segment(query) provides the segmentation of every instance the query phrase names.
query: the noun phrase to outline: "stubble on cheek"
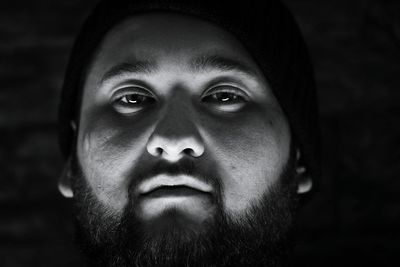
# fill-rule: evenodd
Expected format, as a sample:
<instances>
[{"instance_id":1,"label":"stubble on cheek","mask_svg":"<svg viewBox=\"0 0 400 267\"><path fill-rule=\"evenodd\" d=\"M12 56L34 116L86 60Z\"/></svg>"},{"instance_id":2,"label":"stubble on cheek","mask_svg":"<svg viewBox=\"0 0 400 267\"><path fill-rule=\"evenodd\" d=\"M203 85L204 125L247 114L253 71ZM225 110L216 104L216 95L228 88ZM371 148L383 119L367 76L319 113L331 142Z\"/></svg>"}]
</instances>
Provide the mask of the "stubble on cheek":
<instances>
[{"instance_id":1,"label":"stubble on cheek","mask_svg":"<svg viewBox=\"0 0 400 267\"><path fill-rule=\"evenodd\" d=\"M245 116L238 121L225 122L227 126L211 127L212 131L204 131L203 135L208 142L210 148L212 148L209 153L218 163L221 172L223 191L223 197L225 209L232 215L242 213L263 196L264 192L268 191L272 185L276 183L283 168L289 157L289 148L290 138L289 131L282 119L281 114L274 114L275 110L271 110L269 115L261 116ZM274 117L269 120L269 116Z\"/></svg>"},{"instance_id":2,"label":"stubble on cheek","mask_svg":"<svg viewBox=\"0 0 400 267\"><path fill-rule=\"evenodd\" d=\"M81 140L81 144L78 148L78 159L82 167L82 171L87 182L87 184L93 195L106 207L115 211L121 210L126 203L127 200L126 183L122 170L123 165L120 158L120 153L117 153L113 147L109 145L110 141L116 134L114 131L110 130L101 134L94 134L90 132L83 135Z\"/></svg>"}]
</instances>

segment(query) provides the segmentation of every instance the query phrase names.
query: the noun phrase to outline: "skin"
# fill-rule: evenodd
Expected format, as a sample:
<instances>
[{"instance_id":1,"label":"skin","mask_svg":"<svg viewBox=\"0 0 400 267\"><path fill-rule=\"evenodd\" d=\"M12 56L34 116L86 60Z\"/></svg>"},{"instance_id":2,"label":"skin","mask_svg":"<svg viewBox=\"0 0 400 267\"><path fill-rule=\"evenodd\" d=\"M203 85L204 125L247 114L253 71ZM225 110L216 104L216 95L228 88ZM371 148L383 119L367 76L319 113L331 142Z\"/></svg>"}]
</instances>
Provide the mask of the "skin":
<instances>
[{"instance_id":1,"label":"skin","mask_svg":"<svg viewBox=\"0 0 400 267\"><path fill-rule=\"evenodd\" d=\"M77 141L77 156L91 190L101 203L115 214L120 214L128 202L128 188L136 168L164 160L172 163L189 157L201 168L214 170L221 182L223 208L233 216L242 214L254 203L276 182L289 157L290 131L287 120L265 77L240 42L229 33L211 23L177 14L154 13L130 18L120 23L107 34L100 46L88 71L84 86ZM187 197L143 201L139 207L138 213L144 219L157 217L162 211L172 207L177 208L199 222L212 214L213 204L205 198ZM245 69L228 68L222 69L215 66L193 68L194 58L216 56L241 63ZM138 61L151 63L146 72L140 71L108 72L123 62L133 64ZM138 93L145 101L140 104L129 104L129 99L138 100Z\"/></svg>"}]
</instances>

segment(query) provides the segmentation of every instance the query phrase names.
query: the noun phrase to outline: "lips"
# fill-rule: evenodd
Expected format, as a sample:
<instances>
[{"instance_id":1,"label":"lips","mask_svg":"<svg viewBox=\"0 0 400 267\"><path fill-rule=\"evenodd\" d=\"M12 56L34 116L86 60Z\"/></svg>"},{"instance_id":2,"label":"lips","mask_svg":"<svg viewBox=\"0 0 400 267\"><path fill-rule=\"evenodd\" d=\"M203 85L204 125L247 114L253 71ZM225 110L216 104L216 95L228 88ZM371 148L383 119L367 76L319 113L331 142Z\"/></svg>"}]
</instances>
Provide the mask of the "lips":
<instances>
[{"instance_id":1,"label":"lips","mask_svg":"<svg viewBox=\"0 0 400 267\"><path fill-rule=\"evenodd\" d=\"M180 210L175 216L181 216L185 215L185 218L190 218L195 221L202 221L213 214L215 209L214 194L214 188L204 180L194 176L184 175L168 175L162 174L143 180L136 188L138 210L137 211L140 217L144 220L162 218L166 211L171 210Z\"/></svg>"},{"instance_id":2,"label":"lips","mask_svg":"<svg viewBox=\"0 0 400 267\"><path fill-rule=\"evenodd\" d=\"M197 189L185 186L162 186L155 188L155 189L143 194L140 195L143 197L149 197L156 198L172 196L177 197L185 197L196 196L200 195L211 194L212 193L202 191Z\"/></svg>"},{"instance_id":3,"label":"lips","mask_svg":"<svg viewBox=\"0 0 400 267\"><path fill-rule=\"evenodd\" d=\"M169 175L158 175L153 177L142 182L138 187L138 192L140 196L145 197L152 197L177 196L189 196L206 194L210 195L213 190L212 186L195 177L186 175L171 176Z\"/></svg>"}]
</instances>

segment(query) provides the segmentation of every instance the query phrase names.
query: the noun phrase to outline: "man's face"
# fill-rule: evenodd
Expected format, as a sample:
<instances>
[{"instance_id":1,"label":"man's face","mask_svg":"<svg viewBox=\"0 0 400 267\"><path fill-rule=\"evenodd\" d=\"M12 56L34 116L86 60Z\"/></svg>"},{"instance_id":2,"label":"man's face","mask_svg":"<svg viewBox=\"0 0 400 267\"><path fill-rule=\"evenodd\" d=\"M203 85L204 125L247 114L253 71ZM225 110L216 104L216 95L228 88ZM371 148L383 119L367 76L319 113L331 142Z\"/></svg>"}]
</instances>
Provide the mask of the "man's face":
<instances>
[{"instance_id":1,"label":"man's face","mask_svg":"<svg viewBox=\"0 0 400 267\"><path fill-rule=\"evenodd\" d=\"M90 221L91 215L100 225L104 219L104 228L111 232L117 229L112 223L126 224L124 229L139 228L142 236L155 239L173 232L193 238L206 235L223 222L234 224L253 223L245 218L253 218L257 210L261 213L264 200L279 200L278 194L286 191L281 188L280 180L291 171L287 171L290 154L290 130L286 119L264 76L245 49L231 34L205 21L179 15L155 13L133 17L120 23L108 33L99 47L88 70L84 86L77 140L76 161L80 174L76 178L74 189L77 201L91 201L80 220ZM278 206L282 203L268 203Z\"/></svg>"}]
</instances>

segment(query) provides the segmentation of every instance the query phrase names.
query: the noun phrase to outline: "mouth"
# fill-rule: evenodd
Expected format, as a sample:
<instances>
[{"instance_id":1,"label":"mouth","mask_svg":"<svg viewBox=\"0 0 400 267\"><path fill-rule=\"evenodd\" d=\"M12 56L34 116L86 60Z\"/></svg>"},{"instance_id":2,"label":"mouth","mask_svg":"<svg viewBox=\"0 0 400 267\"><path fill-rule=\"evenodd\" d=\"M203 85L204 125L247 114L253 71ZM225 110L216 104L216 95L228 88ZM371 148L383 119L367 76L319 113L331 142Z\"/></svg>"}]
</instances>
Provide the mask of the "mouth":
<instances>
[{"instance_id":1,"label":"mouth","mask_svg":"<svg viewBox=\"0 0 400 267\"><path fill-rule=\"evenodd\" d=\"M154 198L175 197L182 197L207 196L211 197L211 192L202 191L202 190L184 185L176 185L172 186L161 186L157 187L150 191L143 193L139 196L149 198Z\"/></svg>"},{"instance_id":2,"label":"mouth","mask_svg":"<svg viewBox=\"0 0 400 267\"><path fill-rule=\"evenodd\" d=\"M150 178L141 183L138 188L138 195L148 197L159 197L172 195L179 196L189 196L193 195L206 194L210 195L213 191L213 187L199 178L187 175L180 175L174 176L161 174Z\"/></svg>"},{"instance_id":3,"label":"mouth","mask_svg":"<svg viewBox=\"0 0 400 267\"><path fill-rule=\"evenodd\" d=\"M137 186L137 194L139 202L138 211L141 215L143 219L158 218L166 211L171 210L178 210L192 218L201 221L213 214L214 208L214 190L212 186L200 178L188 175L177 175L175 176L160 174L145 180Z\"/></svg>"}]
</instances>

